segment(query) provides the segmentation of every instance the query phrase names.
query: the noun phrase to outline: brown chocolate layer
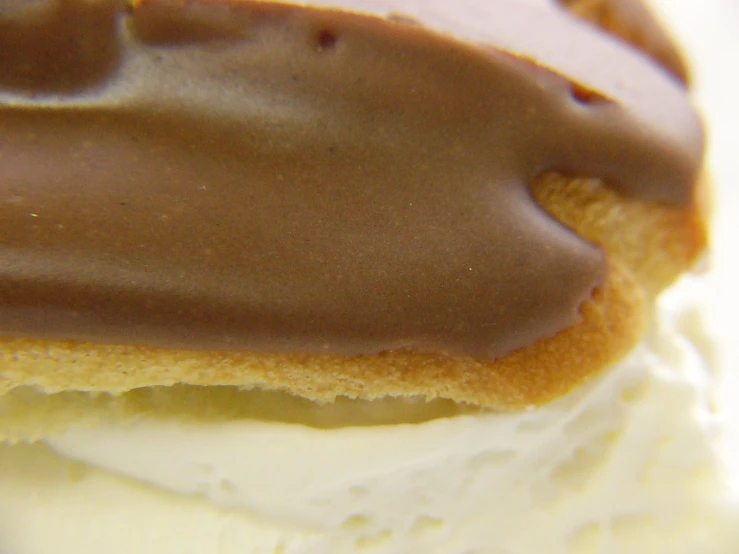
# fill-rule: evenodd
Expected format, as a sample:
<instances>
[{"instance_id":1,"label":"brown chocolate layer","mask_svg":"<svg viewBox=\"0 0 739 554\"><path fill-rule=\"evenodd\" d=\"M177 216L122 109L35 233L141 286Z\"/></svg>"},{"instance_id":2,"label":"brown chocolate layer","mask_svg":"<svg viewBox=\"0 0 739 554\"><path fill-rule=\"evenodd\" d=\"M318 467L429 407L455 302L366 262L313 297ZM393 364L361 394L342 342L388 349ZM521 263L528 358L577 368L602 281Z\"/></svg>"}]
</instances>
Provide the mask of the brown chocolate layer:
<instances>
[{"instance_id":1,"label":"brown chocolate layer","mask_svg":"<svg viewBox=\"0 0 739 554\"><path fill-rule=\"evenodd\" d=\"M681 82L687 82L689 78L689 72L679 50L667 32L661 27L653 14L643 0L555 0L559 3L570 8L574 13L616 34L626 41L646 51L656 59Z\"/></svg>"},{"instance_id":2,"label":"brown chocolate layer","mask_svg":"<svg viewBox=\"0 0 739 554\"><path fill-rule=\"evenodd\" d=\"M463 39L480 40L480 17L485 16L484 46L475 46L425 28L367 15L273 3L151 0L125 11L118 2L59 1L0 19L0 49L12 53L0 66L0 335L203 349L245 349L260 352L362 354L407 347L494 359L576 324L579 306L606 277L605 255L551 218L531 198L527 185L544 170L601 177L621 193L681 205L689 205L702 152L702 130L682 90L645 59L566 16L504 0L491 1L469 17L432 2L422 5L431 24ZM530 32L513 32L524 21Z\"/></svg>"}]
</instances>

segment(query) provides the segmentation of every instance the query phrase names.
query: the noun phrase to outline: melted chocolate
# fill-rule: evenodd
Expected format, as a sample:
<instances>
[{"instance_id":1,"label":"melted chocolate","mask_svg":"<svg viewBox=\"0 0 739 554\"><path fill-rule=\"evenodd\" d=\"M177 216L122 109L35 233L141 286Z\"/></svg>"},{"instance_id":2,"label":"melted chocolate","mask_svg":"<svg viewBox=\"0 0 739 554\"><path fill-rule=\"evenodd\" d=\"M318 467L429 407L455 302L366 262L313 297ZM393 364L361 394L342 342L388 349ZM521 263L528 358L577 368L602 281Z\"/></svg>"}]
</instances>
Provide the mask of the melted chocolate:
<instances>
[{"instance_id":1,"label":"melted chocolate","mask_svg":"<svg viewBox=\"0 0 739 554\"><path fill-rule=\"evenodd\" d=\"M688 70L676 46L670 37L660 25L643 0L602 0L598 2L584 2L580 0L555 0L560 4L567 6L572 6L585 17L619 34L622 39L640 47L652 55L661 62L666 69L682 82L688 82Z\"/></svg>"},{"instance_id":2,"label":"melted chocolate","mask_svg":"<svg viewBox=\"0 0 739 554\"><path fill-rule=\"evenodd\" d=\"M480 17L484 16L484 48L427 29L372 16L273 3L149 0L128 11L116 3L58 0L35 12L10 14L0 26L0 334L5 335L198 349L244 349L266 352L361 354L406 347L496 358L577 323L579 306L606 277L605 255L551 218L532 199L527 186L548 169L602 178L621 193L674 204L689 204L701 153L701 128L681 89L648 62L564 15L501 0L491 1L467 20L440 3L419 4L417 16L462 38L481 39ZM537 60L578 81L576 85L528 60ZM526 20L530 34L513 33L509 24ZM573 47L587 54L573 61Z\"/></svg>"}]
</instances>

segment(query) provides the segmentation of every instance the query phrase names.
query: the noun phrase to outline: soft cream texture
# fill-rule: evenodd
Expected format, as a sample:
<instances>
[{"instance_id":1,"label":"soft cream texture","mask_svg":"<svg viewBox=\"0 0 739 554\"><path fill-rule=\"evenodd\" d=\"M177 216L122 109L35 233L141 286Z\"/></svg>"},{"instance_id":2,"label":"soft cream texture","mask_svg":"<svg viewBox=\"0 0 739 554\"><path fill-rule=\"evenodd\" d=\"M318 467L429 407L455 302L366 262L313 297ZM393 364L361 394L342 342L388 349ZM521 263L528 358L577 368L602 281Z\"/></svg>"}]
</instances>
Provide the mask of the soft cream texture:
<instances>
[{"instance_id":1,"label":"soft cream texture","mask_svg":"<svg viewBox=\"0 0 739 554\"><path fill-rule=\"evenodd\" d=\"M465 415L414 425L327 429L254 421L183 425L176 422L149 421L95 429L79 429L48 442L59 452L104 469L72 464L38 446L2 447L0 460L0 553L37 554L76 552L183 554L347 554L351 552L399 554L577 554L648 552L652 554L730 554L732 519L739 516L721 489L725 475L712 446L717 421L711 410L713 377L708 368L709 344L695 312L702 301L690 279L664 298L654 331L629 359L590 386L547 407L516 415Z\"/></svg>"}]
</instances>

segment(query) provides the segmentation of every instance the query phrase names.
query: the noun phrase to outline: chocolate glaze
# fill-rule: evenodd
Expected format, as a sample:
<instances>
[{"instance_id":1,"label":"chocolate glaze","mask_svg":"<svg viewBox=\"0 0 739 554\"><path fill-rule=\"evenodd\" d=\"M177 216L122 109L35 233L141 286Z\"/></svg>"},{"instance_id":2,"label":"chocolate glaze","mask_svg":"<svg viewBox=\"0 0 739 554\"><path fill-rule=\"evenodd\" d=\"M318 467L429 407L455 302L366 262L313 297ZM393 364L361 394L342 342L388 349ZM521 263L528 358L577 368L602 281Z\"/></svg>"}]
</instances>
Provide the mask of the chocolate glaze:
<instances>
[{"instance_id":1,"label":"chocolate glaze","mask_svg":"<svg viewBox=\"0 0 739 554\"><path fill-rule=\"evenodd\" d=\"M2 80L0 84L4 89L67 92L83 89L102 81L115 70L120 62L120 44L116 37L116 13L120 8L113 2L94 3L86 2L30 2L26 0L6 0L0 7L0 73Z\"/></svg>"},{"instance_id":2,"label":"chocolate glaze","mask_svg":"<svg viewBox=\"0 0 739 554\"><path fill-rule=\"evenodd\" d=\"M149 0L130 10L113 1L58 0L29 15L22 10L0 19L0 330L3 335L201 349L246 349L261 352L363 354L404 347L496 358L577 323L579 306L607 276L603 252L553 220L532 199L527 186L544 170L600 177L623 194L682 205L690 204L702 146L700 126L681 89L646 60L569 18L503 0L490 1L467 21L441 3L418 4L418 17L437 29L446 20L448 35L380 17L273 3ZM487 17L483 48L450 37L480 39L480 16ZM526 20L531 33L513 35L509 23ZM579 81L577 85L538 65L558 60L556 71ZM598 57L571 60L573 47ZM495 49L500 44L518 56Z\"/></svg>"},{"instance_id":3,"label":"chocolate glaze","mask_svg":"<svg viewBox=\"0 0 739 554\"><path fill-rule=\"evenodd\" d=\"M579 0L555 0L560 4L567 6L579 5L578 10L588 18L607 28L618 32L621 38L638 46L657 58L671 74L683 82L687 82L689 78L688 71L678 49L669 34L661 27L653 14L643 0L602 0L598 2L590 2Z\"/></svg>"}]
</instances>

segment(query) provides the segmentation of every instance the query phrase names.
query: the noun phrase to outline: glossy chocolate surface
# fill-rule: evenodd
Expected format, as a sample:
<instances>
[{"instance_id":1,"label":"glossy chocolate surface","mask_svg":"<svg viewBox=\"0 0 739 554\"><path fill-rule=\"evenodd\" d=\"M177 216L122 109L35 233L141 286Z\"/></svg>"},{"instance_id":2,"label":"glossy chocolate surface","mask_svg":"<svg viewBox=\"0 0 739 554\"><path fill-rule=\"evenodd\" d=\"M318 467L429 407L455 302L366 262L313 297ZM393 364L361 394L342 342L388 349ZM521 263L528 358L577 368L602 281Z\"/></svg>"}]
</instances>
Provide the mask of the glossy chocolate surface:
<instances>
[{"instance_id":1,"label":"glossy chocolate surface","mask_svg":"<svg viewBox=\"0 0 739 554\"><path fill-rule=\"evenodd\" d=\"M649 4L641 0L600 0L596 2L579 0L554 0L562 5L574 7L575 12L605 27L618 32L620 37L629 42L636 44L650 54L659 59L669 72L682 82L687 82L689 78L689 72L677 46L649 8Z\"/></svg>"},{"instance_id":2,"label":"glossy chocolate surface","mask_svg":"<svg viewBox=\"0 0 739 554\"><path fill-rule=\"evenodd\" d=\"M607 276L604 253L552 219L532 199L527 188L538 174L551 170L600 178L623 194L680 205L689 204L702 152L701 127L682 90L652 63L565 16L502 0L491 1L467 19L444 2L420 4L415 14L431 28L382 17L275 3L149 0L128 8L114 1L59 0L0 12L0 237L0 335L181 348L357 355L404 347L496 358L577 323L579 306ZM512 32L516 20L539 28L528 35ZM580 62L571 58L575 47L587 48ZM446 20L454 37L438 33ZM346 2L350 11L372 2Z\"/></svg>"}]
</instances>

